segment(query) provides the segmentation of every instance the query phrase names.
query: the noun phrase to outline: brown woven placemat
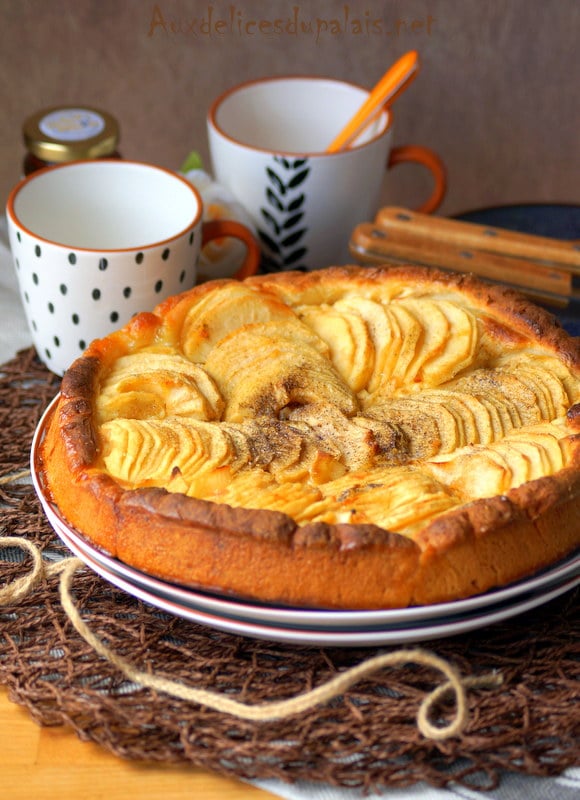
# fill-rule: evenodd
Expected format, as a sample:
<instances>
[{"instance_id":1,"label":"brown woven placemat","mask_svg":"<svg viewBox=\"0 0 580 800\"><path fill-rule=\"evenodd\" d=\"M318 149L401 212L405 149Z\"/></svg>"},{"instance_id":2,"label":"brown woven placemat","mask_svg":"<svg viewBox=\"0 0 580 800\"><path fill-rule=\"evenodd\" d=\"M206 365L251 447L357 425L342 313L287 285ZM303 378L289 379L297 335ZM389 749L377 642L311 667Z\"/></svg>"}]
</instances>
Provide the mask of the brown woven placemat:
<instances>
[{"instance_id":1,"label":"brown woven placemat","mask_svg":"<svg viewBox=\"0 0 580 800\"><path fill-rule=\"evenodd\" d=\"M504 680L501 688L469 690L469 722L461 735L440 742L423 737L415 724L418 706L440 677L429 667L415 664L384 669L365 678L332 701L289 718L270 722L246 721L136 685L100 656L77 634L61 606L56 574L13 606L0 608L0 681L8 686L11 698L26 707L41 725L70 725L82 739L94 741L124 758L191 764L242 779L311 780L347 787L405 786L421 780L441 787L453 781L476 789L495 787L502 769L545 777L579 764L580 718L578 706L580 683L578 589L528 613L470 634L422 644L470 677L499 670ZM145 670L254 704L302 693L375 654L393 649L331 649L270 643L223 633L167 614L130 597L85 568L74 577L74 596L91 628L113 650ZM39 417L58 390L59 380L43 367L30 348L0 369L0 495L3 536L27 537L51 560L70 555L51 530L26 476L30 445ZM0 586L27 572L29 566L19 550L8 547L0 552ZM441 704L440 713L444 721L452 710Z\"/></svg>"}]
</instances>

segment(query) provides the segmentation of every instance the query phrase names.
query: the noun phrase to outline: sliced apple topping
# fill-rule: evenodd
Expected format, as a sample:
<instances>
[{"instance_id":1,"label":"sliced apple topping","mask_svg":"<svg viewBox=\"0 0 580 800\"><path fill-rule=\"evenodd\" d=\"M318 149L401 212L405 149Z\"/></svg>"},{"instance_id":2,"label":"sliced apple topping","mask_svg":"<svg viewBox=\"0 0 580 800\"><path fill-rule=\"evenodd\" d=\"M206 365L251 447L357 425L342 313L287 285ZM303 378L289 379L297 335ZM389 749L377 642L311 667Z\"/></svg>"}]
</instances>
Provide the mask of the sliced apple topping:
<instances>
[{"instance_id":1,"label":"sliced apple topping","mask_svg":"<svg viewBox=\"0 0 580 800\"><path fill-rule=\"evenodd\" d=\"M206 495L206 499L227 504L232 506L253 509L266 509L283 512L291 516L299 523L309 521L309 509L318 502L321 496L319 490L315 487L300 483L286 483L282 486L278 484L273 476L256 469L237 472L222 488L212 494Z\"/></svg>"},{"instance_id":2,"label":"sliced apple topping","mask_svg":"<svg viewBox=\"0 0 580 800\"><path fill-rule=\"evenodd\" d=\"M189 417L202 420L219 420L224 407L224 402L214 382L204 370L180 354L156 349L128 354L119 358L103 385L98 403L99 418L103 421L119 417L134 419L164 418L173 415Z\"/></svg>"},{"instance_id":3,"label":"sliced apple topping","mask_svg":"<svg viewBox=\"0 0 580 800\"><path fill-rule=\"evenodd\" d=\"M374 464L381 461L391 461L396 464L400 458L400 433L394 426L379 422L373 425L372 421L361 417L349 418L339 412L335 406L327 403L319 403L304 406L294 410L288 418L291 423L299 422L307 428L309 440L317 442L320 450L332 454L350 470L371 469Z\"/></svg>"},{"instance_id":4,"label":"sliced apple topping","mask_svg":"<svg viewBox=\"0 0 580 800\"><path fill-rule=\"evenodd\" d=\"M365 386L357 391L362 391L366 394L373 394L384 384L391 386L391 377L402 354L405 332L401 325L407 318L410 323L414 322L416 328L417 324L410 316L403 313L399 315L380 302L360 296L343 298L335 303L334 309L354 314L364 321L373 349L373 358L369 365L371 369ZM413 344L409 342L406 351L409 355ZM415 330L415 334L419 335L421 331Z\"/></svg>"},{"instance_id":5,"label":"sliced apple topping","mask_svg":"<svg viewBox=\"0 0 580 800\"><path fill-rule=\"evenodd\" d=\"M454 453L433 458L425 466L437 479L469 498L482 498L502 494L526 482L548 475L552 475L566 466L566 429L561 424L541 423L522 430L511 431L503 439L488 446L481 445L465 448Z\"/></svg>"},{"instance_id":6,"label":"sliced apple topping","mask_svg":"<svg viewBox=\"0 0 580 800\"><path fill-rule=\"evenodd\" d=\"M392 344L393 336L393 323L386 310L385 306L380 303L362 296L350 296L337 301L334 305L334 309L342 313L346 312L357 316L364 322L367 334L372 344L373 356L369 363L370 371L365 388L372 393L378 386L386 373L385 364L385 359Z\"/></svg>"},{"instance_id":7,"label":"sliced apple topping","mask_svg":"<svg viewBox=\"0 0 580 800\"><path fill-rule=\"evenodd\" d=\"M500 361L497 367L498 372L509 372L516 375L518 379L528 387L533 394L537 405L543 419L550 420L563 416L567 410L578 398L578 384L574 380L569 370L556 358L544 356L538 356L534 353L530 353L527 358L518 358Z\"/></svg>"},{"instance_id":8,"label":"sliced apple topping","mask_svg":"<svg viewBox=\"0 0 580 800\"><path fill-rule=\"evenodd\" d=\"M132 420L122 419L112 420L101 426L102 448L102 459L109 473L121 481L138 485L165 485L174 473L178 472L186 482L200 470L209 472L224 465L232 465L238 455L231 438L223 428L213 424L191 420L181 421L175 419L169 420Z\"/></svg>"},{"instance_id":9,"label":"sliced apple topping","mask_svg":"<svg viewBox=\"0 0 580 800\"><path fill-rule=\"evenodd\" d=\"M249 324L274 320L288 321L296 318L295 314L290 308L275 297L263 292L255 292L239 282L232 281L221 285L213 291L202 294L198 302L193 304L182 323L180 343L184 354L193 361L203 362L215 346L225 337Z\"/></svg>"},{"instance_id":10,"label":"sliced apple topping","mask_svg":"<svg viewBox=\"0 0 580 800\"><path fill-rule=\"evenodd\" d=\"M506 427L502 422L496 405L487 398L479 397L450 389L441 388L437 390L426 390L421 393L398 397L366 411L374 417L380 416L402 430L408 442L408 460L412 461L429 457L438 453L449 453L458 448L471 444L485 444L498 440L504 435Z\"/></svg>"},{"instance_id":11,"label":"sliced apple topping","mask_svg":"<svg viewBox=\"0 0 580 800\"><path fill-rule=\"evenodd\" d=\"M433 378L432 371L429 370L429 364L443 353L449 340L451 325L445 313L445 307L443 302L422 298L404 300L404 307L412 313L421 321L422 329L422 336L414 357L408 367L406 374L406 382L424 382L427 377Z\"/></svg>"},{"instance_id":12,"label":"sliced apple topping","mask_svg":"<svg viewBox=\"0 0 580 800\"><path fill-rule=\"evenodd\" d=\"M452 491L429 474L409 467L375 470L372 475L353 472L321 487L324 496L313 510L312 520L333 523L369 524L380 518L383 528L408 534L426 518L432 518L454 507L458 502Z\"/></svg>"},{"instance_id":13,"label":"sliced apple topping","mask_svg":"<svg viewBox=\"0 0 580 800\"><path fill-rule=\"evenodd\" d=\"M358 315L345 308L340 308L338 303L333 306L307 307L297 310L300 319L328 345L330 359L339 374L353 392L358 392L365 388L373 372L374 360L374 347L365 321Z\"/></svg>"},{"instance_id":14,"label":"sliced apple topping","mask_svg":"<svg viewBox=\"0 0 580 800\"><path fill-rule=\"evenodd\" d=\"M487 368L477 370L454 383L453 388L470 394L479 399L484 400L495 407L500 417L503 435L514 428L537 423L543 419L535 395L526 383L513 374L500 370Z\"/></svg>"},{"instance_id":15,"label":"sliced apple topping","mask_svg":"<svg viewBox=\"0 0 580 800\"><path fill-rule=\"evenodd\" d=\"M422 374L423 381L431 385L437 385L450 380L464 369L471 365L475 358L479 341L479 329L476 316L471 310L454 301L438 298L437 303L439 309L445 316L449 324L449 333L445 349L438 356L437 354L423 367Z\"/></svg>"},{"instance_id":16,"label":"sliced apple topping","mask_svg":"<svg viewBox=\"0 0 580 800\"><path fill-rule=\"evenodd\" d=\"M405 297L383 308L383 316L375 311L373 319L378 320L374 326L375 336L375 369L367 387L369 398L364 404L375 402L377 396L390 395L415 384L416 389L423 385L433 387L447 382L472 363L476 351L479 337L477 319L472 312L449 300ZM371 307L366 308L367 317L371 316ZM382 342L377 341L380 335Z\"/></svg>"},{"instance_id":17,"label":"sliced apple topping","mask_svg":"<svg viewBox=\"0 0 580 800\"><path fill-rule=\"evenodd\" d=\"M426 402L422 397L408 396L396 398L364 412L373 418L381 419L390 423L401 431L407 442L408 460L413 461L430 457L438 453L452 452L458 445L461 436L457 416L444 405Z\"/></svg>"},{"instance_id":18,"label":"sliced apple topping","mask_svg":"<svg viewBox=\"0 0 580 800\"><path fill-rule=\"evenodd\" d=\"M245 326L220 342L211 351L205 363L205 368L215 381L227 404L224 416L225 421L237 422L261 416L283 417L287 409L312 403L325 402L332 404L342 413L352 415L359 408L355 396L342 380L328 358L323 356L319 348L320 339L307 328L296 320L295 324L271 322Z\"/></svg>"},{"instance_id":19,"label":"sliced apple topping","mask_svg":"<svg viewBox=\"0 0 580 800\"><path fill-rule=\"evenodd\" d=\"M408 381L407 373L410 365L415 358L423 332L423 326L420 320L406 305L393 303L389 310L396 320L396 325L400 331L401 337L396 360L394 362L390 371L390 385L395 389Z\"/></svg>"}]
</instances>

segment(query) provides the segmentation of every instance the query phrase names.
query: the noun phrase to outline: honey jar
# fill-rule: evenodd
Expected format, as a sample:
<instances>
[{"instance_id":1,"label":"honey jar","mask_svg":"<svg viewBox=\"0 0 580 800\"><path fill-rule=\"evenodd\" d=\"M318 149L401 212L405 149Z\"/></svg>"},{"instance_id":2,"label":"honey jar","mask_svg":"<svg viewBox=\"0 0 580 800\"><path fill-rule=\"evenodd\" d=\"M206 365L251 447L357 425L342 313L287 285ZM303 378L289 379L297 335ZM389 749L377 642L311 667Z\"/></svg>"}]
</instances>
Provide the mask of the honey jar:
<instances>
[{"instance_id":1,"label":"honey jar","mask_svg":"<svg viewBox=\"0 0 580 800\"><path fill-rule=\"evenodd\" d=\"M59 106L40 110L25 120L22 130L25 145L27 150L23 165L25 175L46 167L71 161L121 157L117 149L119 137L119 126L117 121L111 114L95 108L80 106Z\"/></svg>"}]
</instances>

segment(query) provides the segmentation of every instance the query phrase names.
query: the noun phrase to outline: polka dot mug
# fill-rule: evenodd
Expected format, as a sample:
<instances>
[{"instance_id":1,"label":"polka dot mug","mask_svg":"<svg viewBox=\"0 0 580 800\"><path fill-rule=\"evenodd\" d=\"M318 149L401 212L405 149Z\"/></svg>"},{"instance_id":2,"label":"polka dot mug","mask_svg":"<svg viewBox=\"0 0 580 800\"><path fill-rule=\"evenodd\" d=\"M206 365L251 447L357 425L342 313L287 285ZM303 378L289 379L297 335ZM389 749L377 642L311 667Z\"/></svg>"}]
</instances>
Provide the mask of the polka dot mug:
<instances>
[{"instance_id":1,"label":"polka dot mug","mask_svg":"<svg viewBox=\"0 0 580 800\"><path fill-rule=\"evenodd\" d=\"M162 300L192 287L196 283L198 258L202 247L210 240L229 235L244 241L247 257L235 277L242 278L257 271L260 256L259 247L249 228L232 220L202 221L202 199L191 183L178 174L147 163L112 160L74 162L36 172L19 182L8 195L7 212L11 251L30 332L40 358L50 370L61 376L92 340L119 328L140 311L150 310Z\"/></svg>"}]
</instances>

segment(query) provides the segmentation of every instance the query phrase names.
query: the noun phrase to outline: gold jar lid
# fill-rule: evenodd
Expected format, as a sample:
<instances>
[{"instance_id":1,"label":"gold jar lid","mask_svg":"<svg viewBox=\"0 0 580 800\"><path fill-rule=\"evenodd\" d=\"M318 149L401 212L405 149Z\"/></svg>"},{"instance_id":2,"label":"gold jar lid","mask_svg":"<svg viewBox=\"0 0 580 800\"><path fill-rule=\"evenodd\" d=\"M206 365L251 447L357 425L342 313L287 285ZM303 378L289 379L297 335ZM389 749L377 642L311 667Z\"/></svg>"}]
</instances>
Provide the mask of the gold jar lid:
<instances>
[{"instance_id":1,"label":"gold jar lid","mask_svg":"<svg viewBox=\"0 0 580 800\"><path fill-rule=\"evenodd\" d=\"M106 112L93 108L77 106L63 106L43 109L26 119L22 129L24 141L29 152L41 160L53 163L60 163L68 161L100 158L115 152L119 137L119 127L115 118Z\"/></svg>"}]
</instances>

